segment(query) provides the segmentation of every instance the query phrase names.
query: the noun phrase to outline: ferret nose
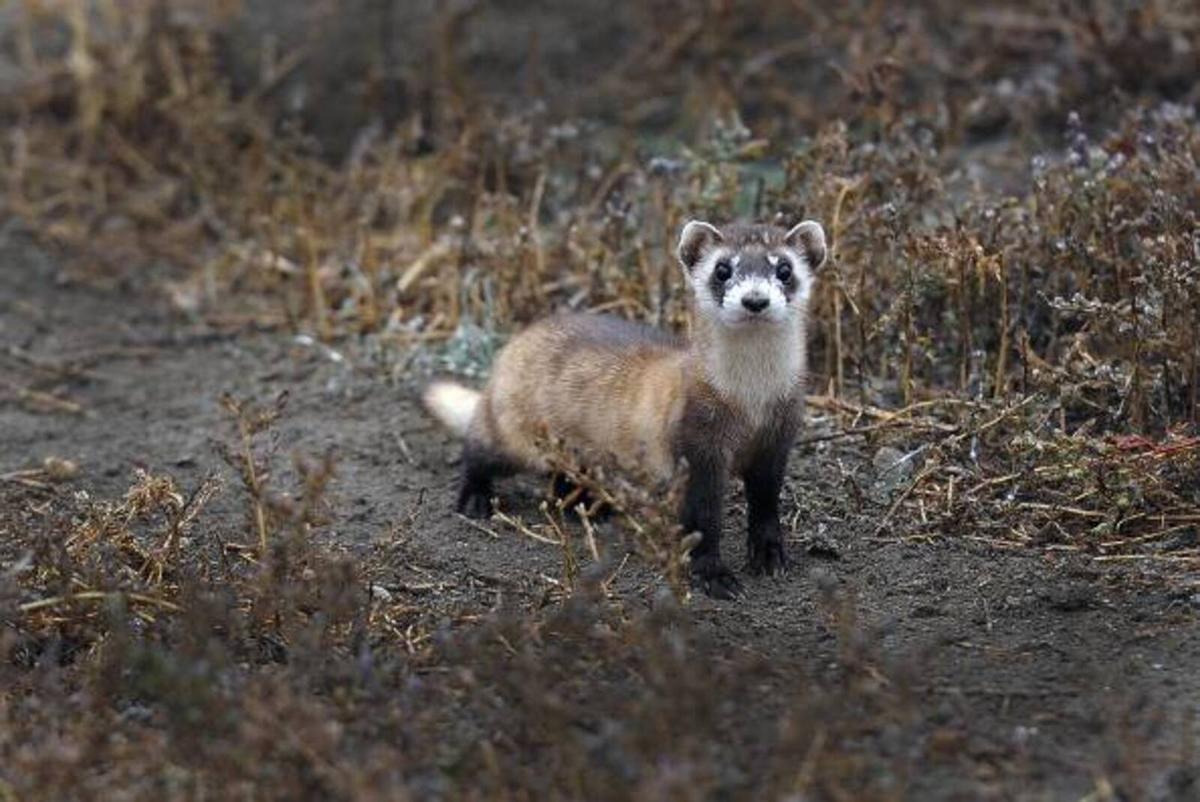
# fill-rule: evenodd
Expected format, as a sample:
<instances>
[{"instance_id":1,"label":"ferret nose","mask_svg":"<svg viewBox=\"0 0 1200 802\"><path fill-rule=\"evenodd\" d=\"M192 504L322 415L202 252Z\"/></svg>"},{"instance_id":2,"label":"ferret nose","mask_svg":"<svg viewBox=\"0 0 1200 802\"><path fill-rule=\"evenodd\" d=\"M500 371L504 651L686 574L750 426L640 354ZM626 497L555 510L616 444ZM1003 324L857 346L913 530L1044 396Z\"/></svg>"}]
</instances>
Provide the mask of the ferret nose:
<instances>
[{"instance_id":1,"label":"ferret nose","mask_svg":"<svg viewBox=\"0 0 1200 802\"><path fill-rule=\"evenodd\" d=\"M770 302L768 298L757 294L751 294L743 297L742 304L746 309L753 313L758 313L766 309Z\"/></svg>"}]
</instances>

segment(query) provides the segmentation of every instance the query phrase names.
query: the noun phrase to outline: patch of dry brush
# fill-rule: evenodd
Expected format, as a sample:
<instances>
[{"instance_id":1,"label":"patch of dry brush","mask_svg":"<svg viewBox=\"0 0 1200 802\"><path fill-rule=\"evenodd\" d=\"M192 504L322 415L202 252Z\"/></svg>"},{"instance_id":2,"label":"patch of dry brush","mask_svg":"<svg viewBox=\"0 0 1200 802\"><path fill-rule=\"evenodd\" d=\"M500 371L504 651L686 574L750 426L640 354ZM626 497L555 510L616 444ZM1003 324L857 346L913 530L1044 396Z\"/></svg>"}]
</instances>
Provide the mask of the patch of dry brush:
<instances>
[{"instance_id":1,"label":"patch of dry brush","mask_svg":"<svg viewBox=\"0 0 1200 802\"><path fill-rule=\"evenodd\" d=\"M499 605L488 598L450 604L379 588L375 560L354 561L321 543L323 497L333 469L330 461L297 462L294 490L285 493L269 433L281 407L228 399L232 437L223 451L239 470L248 526L221 504L228 490L209 478L187 493L170 477L137 472L130 490L113 501L32 486L4 493L0 529L8 567L0 578L0 681L0 792L8 798L183 798L326 799L479 798L701 799L721 789L803 790L885 800L911 759L903 750L861 754L851 748L864 727L915 727L903 678L852 630L846 601L831 591L821 618L847 642L844 673L829 678L839 699L795 679L801 667L768 663L758 656L732 653L697 632L669 595L641 612L605 599L603 582L586 580L555 604L515 594ZM730 741L744 701L767 692L776 696L761 744ZM632 504L621 494L604 498L610 504Z\"/></svg>"}]
</instances>

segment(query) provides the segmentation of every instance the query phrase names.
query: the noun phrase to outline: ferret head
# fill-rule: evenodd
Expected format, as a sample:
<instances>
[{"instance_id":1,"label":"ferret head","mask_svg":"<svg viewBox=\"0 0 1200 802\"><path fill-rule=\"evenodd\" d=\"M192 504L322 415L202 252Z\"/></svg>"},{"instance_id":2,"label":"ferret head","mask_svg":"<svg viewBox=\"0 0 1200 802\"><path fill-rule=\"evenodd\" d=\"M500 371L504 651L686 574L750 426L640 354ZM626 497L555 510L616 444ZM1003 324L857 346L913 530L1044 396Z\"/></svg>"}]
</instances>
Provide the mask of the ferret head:
<instances>
[{"instance_id":1,"label":"ferret head","mask_svg":"<svg viewBox=\"0 0 1200 802\"><path fill-rule=\"evenodd\" d=\"M706 222L692 220L683 227L678 248L678 257L684 268L694 293L698 312L713 321L731 327L783 324L804 315L811 294L815 272L826 260L826 247L823 229L817 222L805 221L788 230L766 225L731 225L718 228Z\"/></svg>"}]
</instances>

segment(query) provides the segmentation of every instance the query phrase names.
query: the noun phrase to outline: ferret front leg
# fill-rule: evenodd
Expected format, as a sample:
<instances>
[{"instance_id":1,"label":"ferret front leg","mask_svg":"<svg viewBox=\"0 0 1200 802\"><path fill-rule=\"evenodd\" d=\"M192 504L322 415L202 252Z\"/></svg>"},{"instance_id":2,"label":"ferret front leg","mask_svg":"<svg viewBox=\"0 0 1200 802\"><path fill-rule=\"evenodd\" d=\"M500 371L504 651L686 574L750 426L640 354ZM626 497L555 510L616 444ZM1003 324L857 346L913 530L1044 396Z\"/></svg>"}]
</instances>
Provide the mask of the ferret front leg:
<instances>
[{"instance_id":1,"label":"ferret front leg","mask_svg":"<svg viewBox=\"0 0 1200 802\"><path fill-rule=\"evenodd\" d=\"M699 531L701 538L690 554L693 584L715 599L730 599L742 594L741 584L721 560L720 545L727 463L718 450L699 444L684 451L688 465L688 476L681 517L684 535Z\"/></svg>"},{"instance_id":2,"label":"ferret front leg","mask_svg":"<svg viewBox=\"0 0 1200 802\"><path fill-rule=\"evenodd\" d=\"M784 573L789 565L783 540L783 531L779 513L780 499L789 453L795 435L790 431L786 431L766 440L755 450L742 473L748 509L748 528L747 547L748 569L751 573L773 575Z\"/></svg>"}]
</instances>

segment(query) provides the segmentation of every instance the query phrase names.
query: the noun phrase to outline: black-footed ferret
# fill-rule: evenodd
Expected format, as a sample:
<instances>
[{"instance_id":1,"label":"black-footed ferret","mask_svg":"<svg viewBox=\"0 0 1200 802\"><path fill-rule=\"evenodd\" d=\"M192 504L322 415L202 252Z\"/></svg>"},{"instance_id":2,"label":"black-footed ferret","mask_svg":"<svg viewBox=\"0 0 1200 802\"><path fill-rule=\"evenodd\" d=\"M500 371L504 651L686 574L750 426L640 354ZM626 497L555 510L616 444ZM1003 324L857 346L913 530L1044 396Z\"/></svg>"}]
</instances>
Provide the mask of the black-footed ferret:
<instances>
[{"instance_id":1,"label":"black-footed ferret","mask_svg":"<svg viewBox=\"0 0 1200 802\"><path fill-rule=\"evenodd\" d=\"M688 343L649 327L602 315L564 314L541 321L514 337L498 354L490 379L481 393L450 382L435 382L425 391L424 403L435 416L465 439L459 511L476 518L490 515L494 478L519 469L544 469L547 465L538 445L547 434L573 446L600 452L668 479L681 459L687 462L687 483L680 517L684 533L700 532L691 563L694 580L708 594L725 599L740 593L739 581L720 559L722 512L727 477L731 470L743 478L747 500L749 569L756 573L780 573L788 566L779 517L779 498L789 453L803 411L807 312L815 272L826 258L825 236L820 224L807 220L786 231L766 224L717 226L693 220L683 227L677 253L693 293L693 335Z\"/></svg>"}]
</instances>

